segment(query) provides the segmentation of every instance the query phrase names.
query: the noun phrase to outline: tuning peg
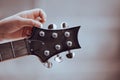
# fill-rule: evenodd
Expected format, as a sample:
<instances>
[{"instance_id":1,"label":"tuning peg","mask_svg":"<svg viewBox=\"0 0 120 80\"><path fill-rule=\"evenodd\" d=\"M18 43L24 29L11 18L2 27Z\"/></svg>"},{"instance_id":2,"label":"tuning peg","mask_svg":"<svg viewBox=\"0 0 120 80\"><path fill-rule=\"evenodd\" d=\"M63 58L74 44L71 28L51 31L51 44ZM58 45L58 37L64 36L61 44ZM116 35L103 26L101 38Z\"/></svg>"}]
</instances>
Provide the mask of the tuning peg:
<instances>
[{"instance_id":1,"label":"tuning peg","mask_svg":"<svg viewBox=\"0 0 120 80\"><path fill-rule=\"evenodd\" d=\"M67 55L66 53L66 57L70 59L71 59L76 55L70 51L69 50Z\"/></svg>"},{"instance_id":2,"label":"tuning peg","mask_svg":"<svg viewBox=\"0 0 120 80\"><path fill-rule=\"evenodd\" d=\"M58 27L54 24L50 24L48 27L48 29L56 29Z\"/></svg>"},{"instance_id":3,"label":"tuning peg","mask_svg":"<svg viewBox=\"0 0 120 80\"><path fill-rule=\"evenodd\" d=\"M61 56L58 55L53 59L59 63L63 61Z\"/></svg>"},{"instance_id":4,"label":"tuning peg","mask_svg":"<svg viewBox=\"0 0 120 80\"><path fill-rule=\"evenodd\" d=\"M69 27L67 23L66 22L62 22L61 25L62 28L66 28Z\"/></svg>"},{"instance_id":5,"label":"tuning peg","mask_svg":"<svg viewBox=\"0 0 120 80\"><path fill-rule=\"evenodd\" d=\"M48 68L52 68L52 64L53 65L51 62L47 61L48 62L44 63L44 66Z\"/></svg>"}]
</instances>

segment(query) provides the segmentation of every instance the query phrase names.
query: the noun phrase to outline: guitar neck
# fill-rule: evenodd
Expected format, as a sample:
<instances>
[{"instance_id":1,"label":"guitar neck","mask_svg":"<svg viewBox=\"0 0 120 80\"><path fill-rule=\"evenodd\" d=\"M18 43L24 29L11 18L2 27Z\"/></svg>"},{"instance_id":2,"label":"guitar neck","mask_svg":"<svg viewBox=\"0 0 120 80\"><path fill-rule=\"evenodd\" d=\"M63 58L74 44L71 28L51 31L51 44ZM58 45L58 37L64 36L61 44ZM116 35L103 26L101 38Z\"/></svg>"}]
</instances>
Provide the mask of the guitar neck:
<instances>
[{"instance_id":1,"label":"guitar neck","mask_svg":"<svg viewBox=\"0 0 120 80\"><path fill-rule=\"evenodd\" d=\"M15 58L27 55L29 55L27 43L27 40L26 39L22 39L22 40L15 41L2 44L0 44L0 61L2 61Z\"/></svg>"}]
</instances>

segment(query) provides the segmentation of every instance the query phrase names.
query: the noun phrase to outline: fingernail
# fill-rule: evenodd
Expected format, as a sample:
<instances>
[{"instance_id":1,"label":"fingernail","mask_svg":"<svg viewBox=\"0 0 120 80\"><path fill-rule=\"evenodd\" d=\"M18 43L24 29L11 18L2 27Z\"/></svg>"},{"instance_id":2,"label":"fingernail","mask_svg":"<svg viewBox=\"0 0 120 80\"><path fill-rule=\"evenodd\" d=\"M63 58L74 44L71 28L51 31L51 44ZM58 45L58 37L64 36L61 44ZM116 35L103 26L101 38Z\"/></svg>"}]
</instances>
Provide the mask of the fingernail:
<instances>
[{"instance_id":1,"label":"fingernail","mask_svg":"<svg viewBox=\"0 0 120 80\"><path fill-rule=\"evenodd\" d=\"M43 20L46 21L46 18Z\"/></svg>"},{"instance_id":2,"label":"fingernail","mask_svg":"<svg viewBox=\"0 0 120 80\"><path fill-rule=\"evenodd\" d=\"M43 26L44 25L40 24L40 28L43 28Z\"/></svg>"}]
</instances>

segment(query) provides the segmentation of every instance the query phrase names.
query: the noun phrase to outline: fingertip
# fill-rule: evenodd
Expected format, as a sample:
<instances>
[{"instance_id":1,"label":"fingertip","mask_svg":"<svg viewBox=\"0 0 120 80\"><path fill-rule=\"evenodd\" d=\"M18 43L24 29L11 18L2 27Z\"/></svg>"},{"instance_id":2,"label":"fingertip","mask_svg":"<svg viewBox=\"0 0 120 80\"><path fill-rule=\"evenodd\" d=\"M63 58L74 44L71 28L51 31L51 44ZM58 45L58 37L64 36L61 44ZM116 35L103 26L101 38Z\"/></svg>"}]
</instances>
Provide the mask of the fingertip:
<instances>
[{"instance_id":1,"label":"fingertip","mask_svg":"<svg viewBox=\"0 0 120 80\"><path fill-rule=\"evenodd\" d=\"M39 15L42 19L43 22L46 22L47 14L41 9L40 8Z\"/></svg>"},{"instance_id":2,"label":"fingertip","mask_svg":"<svg viewBox=\"0 0 120 80\"><path fill-rule=\"evenodd\" d=\"M45 19L46 17L47 19L47 15L43 9L40 9L40 12L43 13Z\"/></svg>"},{"instance_id":3,"label":"fingertip","mask_svg":"<svg viewBox=\"0 0 120 80\"><path fill-rule=\"evenodd\" d=\"M39 28L44 26L41 24L43 23L37 22L39 21L34 21L34 26Z\"/></svg>"},{"instance_id":4,"label":"fingertip","mask_svg":"<svg viewBox=\"0 0 120 80\"><path fill-rule=\"evenodd\" d=\"M44 24L46 21L47 20L40 20L40 22Z\"/></svg>"}]
</instances>

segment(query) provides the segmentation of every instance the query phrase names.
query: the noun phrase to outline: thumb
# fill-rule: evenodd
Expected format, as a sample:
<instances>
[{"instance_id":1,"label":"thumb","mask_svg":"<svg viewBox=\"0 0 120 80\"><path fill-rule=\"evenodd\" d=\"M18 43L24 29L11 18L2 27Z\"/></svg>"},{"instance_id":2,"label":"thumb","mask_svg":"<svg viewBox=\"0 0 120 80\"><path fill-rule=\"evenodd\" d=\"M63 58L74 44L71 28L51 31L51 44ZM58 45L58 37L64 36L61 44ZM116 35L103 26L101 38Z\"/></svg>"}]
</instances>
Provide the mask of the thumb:
<instances>
[{"instance_id":1,"label":"thumb","mask_svg":"<svg viewBox=\"0 0 120 80\"><path fill-rule=\"evenodd\" d=\"M23 18L21 19L22 25L25 25L22 27L27 26L34 27L32 26L37 27L42 27L42 23L41 23L38 21L31 19Z\"/></svg>"}]
</instances>

